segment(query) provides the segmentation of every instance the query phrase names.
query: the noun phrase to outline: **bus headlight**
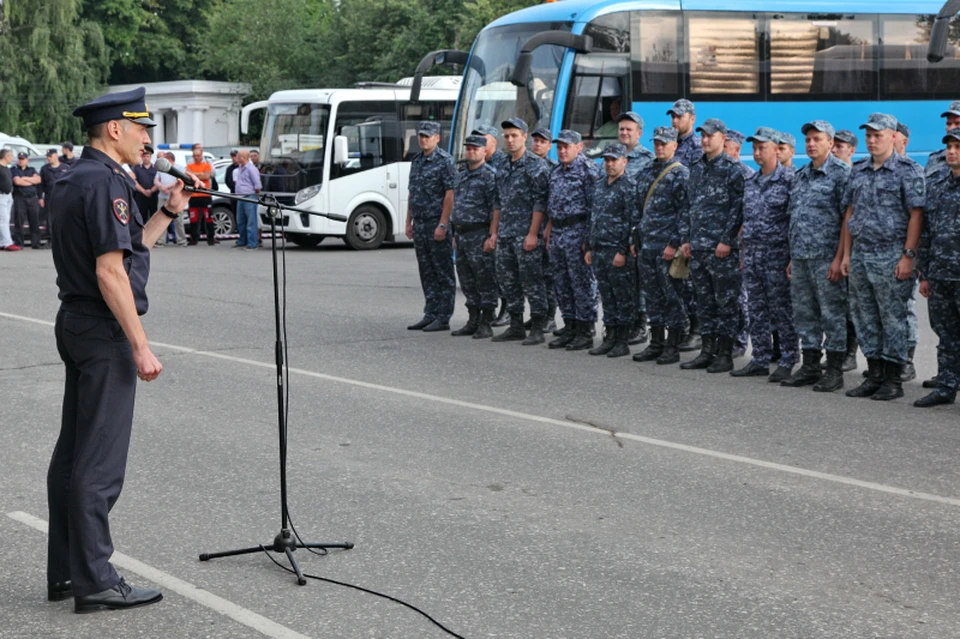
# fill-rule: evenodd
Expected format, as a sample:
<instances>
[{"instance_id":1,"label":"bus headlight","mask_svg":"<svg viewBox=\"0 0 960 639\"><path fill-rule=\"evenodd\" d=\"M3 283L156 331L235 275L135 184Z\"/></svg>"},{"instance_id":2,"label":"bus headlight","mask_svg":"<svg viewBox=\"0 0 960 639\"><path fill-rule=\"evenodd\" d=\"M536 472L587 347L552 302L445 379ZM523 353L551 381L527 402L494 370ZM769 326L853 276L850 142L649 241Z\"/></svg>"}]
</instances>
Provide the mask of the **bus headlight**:
<instances>
[{"instance_id":1,"label":"bus headlight","mask_svg":"<svg viewBox=\"0 0 960 639\"><path fill-rule=\"evenodd\" d=\"M314 197L321 191L321 185L313 185L298 191L295 197L295 205L298 205Z\"/></svg>"}]
</instances>

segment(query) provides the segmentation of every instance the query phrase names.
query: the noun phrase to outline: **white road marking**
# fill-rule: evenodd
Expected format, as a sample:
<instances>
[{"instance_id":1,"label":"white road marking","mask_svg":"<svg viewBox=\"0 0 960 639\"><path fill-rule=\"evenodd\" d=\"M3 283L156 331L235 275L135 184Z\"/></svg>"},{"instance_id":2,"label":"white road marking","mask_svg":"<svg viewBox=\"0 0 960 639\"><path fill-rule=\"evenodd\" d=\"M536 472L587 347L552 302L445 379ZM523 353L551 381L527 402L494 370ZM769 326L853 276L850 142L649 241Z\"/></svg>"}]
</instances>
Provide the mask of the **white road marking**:
<instances>
[{"instance_id":1,"label":"white road marking","mask_svg":"<svg viewBox=\"0 0 960 639\"><path fill-rule=\"evenodd\" d=\"M620 439L775 471L908 498L960 507L960 498L948 497L812 470L767 461L629 433L615 432L614 437ZM289 373L423 400L569 429L606 437L610 437L610 432L582 424L439 396L291 367ZM211 352L158 342L150 342L153 346L165 348L199 356L219 359L266 369L275 369L275 363L258 361L215 352ZM0 312L0 317L53 326L51 322Z\"/></svg>"},{"instance_id":2,"label":"white road marking","mask_svg":"<svg viewBox=\"0 0 960 639\"><path fill-rule=\"evenodd\" d=\"M173 592L213 610L271 638L280 639L310 639L305 635L301 634L260 615L142 562L119 552L114 552L111 562L129 572L134 573L167 590ZM6 513L12 519L46 534L48 530L48 522L21 511Z\"/></svg>"}]
</instances>

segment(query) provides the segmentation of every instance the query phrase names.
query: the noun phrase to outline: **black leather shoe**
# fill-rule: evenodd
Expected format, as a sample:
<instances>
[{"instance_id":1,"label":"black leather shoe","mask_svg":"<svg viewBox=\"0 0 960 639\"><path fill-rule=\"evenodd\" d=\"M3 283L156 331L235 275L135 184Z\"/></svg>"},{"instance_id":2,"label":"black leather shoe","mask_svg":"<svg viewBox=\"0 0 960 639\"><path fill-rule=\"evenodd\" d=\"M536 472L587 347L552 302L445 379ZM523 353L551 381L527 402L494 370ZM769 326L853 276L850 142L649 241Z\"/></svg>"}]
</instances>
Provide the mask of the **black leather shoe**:
<instances>
[{"instance_id":1,"label":"black leather shoe","mask_svg":"<svg viewBox=\"0 0 960 639\"><path fill-rule=\"evenodd\" d=\"M913 405L916 407L925 408L931 407L939 405L951 404L955 403L956 397L956 392L938 389L933 392L915 401Z\"/></svg>"},{"instance_id":2,"label":"black leather shoe","mask_svg":"<svg viewBox=\"0 0 960 639\"><path fill-rule=\"evenodd\" d=\"M82 614L106 610L124 609L147 605L158 602L163 598L162 593L157 590L132 587L122 579L117 585L104 591L90 595L74 598L76 614Z\"/></svg>"},{"instance_id":3,"label":"black leather shoe","mask_svg":"<svg viewBox=\"0 0 960 639\"><path fill-rule=\"evenodd\" d=\"M425 317L419 321L407 327L408 330L421 330L433 322L434 321L426 317Z\"/></svg>"},{"instance_id":4,"label":"black leather shoe","mask_svg":"<svg viewBox=\"0 0 960 639\"><path fill-rule=\"evenodd\" d=\"M48 601L53 602L62 601L67 599L73 597L72 582L69 580L62 582L48 582Z\"/></svg>"},{"instance_id":5,"label":"black leather shoe","mask_svg":"<svg viewBox=\"0 0 960 639\"><path fill-rule=\"evenodd\" d=\"M423 332L431 332L450 331L449 321L443 321L439 319L435 319L430 323L422 328Z\"/></svg>"},{"instance_id":6,"label":"black leather shoe","mask_svg":"<svg viewBox=\"0 0 960 639\"><path fill-rule=\"evenodd\" d=\"M768 382L778 384L790 378L792 374L792 369L784 366L778 366L772 374L768 377Z\"/></svg>"},{"instance_id":7,"label":"black leather shoe","mask_svg":"<svg viewBox=\"0 0 960 639\"><path fill-rule=\"evenodd\" d=\"M738 377L769 376L770 374L769 366L765 366L756 362L751 360L747 365L740 369L729 372L731 376Z\"/></svg>"}]
</instances>

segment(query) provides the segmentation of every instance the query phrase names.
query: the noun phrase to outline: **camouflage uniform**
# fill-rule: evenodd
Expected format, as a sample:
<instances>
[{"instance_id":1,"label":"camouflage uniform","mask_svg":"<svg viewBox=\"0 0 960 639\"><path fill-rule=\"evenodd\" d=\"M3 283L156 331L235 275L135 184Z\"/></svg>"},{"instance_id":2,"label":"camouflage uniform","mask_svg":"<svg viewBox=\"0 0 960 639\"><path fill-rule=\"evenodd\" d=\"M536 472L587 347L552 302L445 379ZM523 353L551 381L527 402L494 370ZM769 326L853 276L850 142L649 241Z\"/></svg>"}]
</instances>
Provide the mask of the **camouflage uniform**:
<instances>
[{"instance_id":1,"label":"camouflage uniform","mask_svg":"<svg viewBox=\"0 0 960 639\"><path fill-rule=\"evenodd\" d=\"M498 296L494 275L495 267L495 252L484 253L483 245L488 237L493 211L499 208L498 196L494 169L485 163L475 169L465 166L459 170L455 192L454 207L451 216L451 223L456 241L457 252L456 269L468 308L493 309L497 306Z\"/></svg>"},{"instance_id":2,"label":"camouflage uniform","mask_svg":"<svg viewBox=\"0 0 960 639\"><path fill-rule=\"evenodd\" d=\"M648 302L647 309L651 325L684 330L687 319L687 313L682 294L683 280L677 280L669 275L670 262L662 258L663 252L668 244L678 250L680 243L680 220L687 215L687 191L686 186L690 171L684 166L675 167L659 182L650 197L648 204L643 208L651 186L665 168L676 161L675 157L667 163L656 160L639 172L636 192L637 212L641 215L637 225L641 244L637 247L640 279Z\"/></svg>"},{"instance_id":3,"label":"camouflage uniform","mask_svg":"<svg viewBox=\"0 0 960 639\"><path fill-rule=\"evenodd\" d=\"M596 283L592 268L584 262L583 251L589 229L595 184L601 172L597 163L580 154L567 166L561 165L551 173L547 211L552 225L549 256L554 277L558 306L565 321L574 320L596 323L598 302Z\"/></svg>"},{"instance_id":4,"label":"camouflage uniform","mask_svg":"<svg viewBox=\"0 0 960 639\"><path fill-rule=\"evenodd\" d=\"M702 158L703 153L700 136L693 131L686 136L679 139L678 146L674 156L676 160L681 162L688 167L692 167L693 163Z\"/></svg>"},{"instance_id":5,"label":"camouflage uniform","mask_svg":"<svg viewBox=\"0 0 960 639\"><path fill-rule=\"evenodd\" d=\"M531 315L547 318L548 306L543 270L543 254L544 248L541 227L537 247L531 251L524 251L523 244L530 228L533 212L545 212L549 186L546 163L528 150L520 159L509 161L496 175L501 211L496 263L498 279L512 317L522 317L524 309L524 297L530 303Z\"/></svg>"},{"instance_id":6,"label":"camouflage uniform","mask_svg":"<svg viewBox=\"0 0 960 639\"><path fill-rule=\"evenodd\" d=\"M496 171L500 171L505 166L509 165L510 158L502 149L497 149L491 157L486 163L487 164Z\"/></svg>"},{"instance_id":7,"label":"camouflage uniform","mask_svg":"<svg viewBox=\"0 0 960 639\"><path fill-rule=\"evenodd\" d=\"M851 173L850 167L830 153L821 168L814 168L810 162L797 172L789 210L789 221L790 256L792 261L790 287L795 324L803 349L821 351L821 345L828 352L847 352L847 283L845 277L837 282L828 281L827 275L839 245L844 214L843 199Z\"/></svg>"},{"instance_id":8,"label":"camouflage uniform","mask_svg":"<svg viewBox=\"0 0 960 639\"><path fill-rule=\"evenodd\" d=\"M775 170L767 176L758 171L745 182L742 231L744 288L747 289L749 327L754 362L769 367L772 357L772 331L778 333L781 354L780 361L772 363L791 369L798 360L798 338L794 327L790 291L790 282L785 271L790 260L788 238L790 193L794 183L794 172L778 163Z\"/></svg>"},{"instance_id":9,"label":"camouflage uniform","mask_svg":"<svg viewBox=\"0 0 960 639\"><path fill-rule=\"evenodd\" d=\"M894 275L896 265L900 261L906 240L910 209L925 206L925 190L923 172L917 164L894 153L879 170L873 170L872 160L855 163L844 199L844 206L854 206L848 226L853 242L850 267L849 284L855 326L862 350L868 359L882 360L904 365L908 360L909 328L906 323L907 307L914 285L914 279L898 280Z\"/></svg>"},{"instance_id":10,"label":"camouflage uniform","mask_svg":"<svg viewBox=\"0 0 960 639\"><path fill-rule=\"evenodd\" d=\"M425 297L424 318L447 322L454 312L456 281L452 253L452 234L447 233L443 241L434 240L434 233L441 218L446 191L454 189L457 175L454 161L450 154L437 146L430 155L417 154L411 164L409 179L409 203L413 224L413 237L422 288Z\"/></svg>"},{"instance_id":11,"label":"camouflage uniform","mask_svg":"<svg viewBox=\"0 0 960 639\"><path fill-rule=\"evenodd\" d=\"M636 181L641 171L648 167L655 159L655 154L638 142L627 154L628 161L625 172L632 180Z\"/></svg>"},{"instance_id":12,"label":"camouflage uniform","mask_svg":"<svg viewBox=\"0 0 960 639\"><path fill-rule=\"evenodd\" d=\"M735 161L721 153L711 161L704 156L690 167L690 175L687 185L689 212L681 221L680 230L682 242L690 244L692 249L691 274L703 334L734 340L738 331L738 300L741 284L737 238L743 217L743 176ZM731 247L730 255L725 258L716 258L715 251L720 242Z\"/></svg>"},{"instance_id":13,"label":"camouflage uniform","mask_svg":"<svg viewBox=\"0 0 960 639\"><path fill-rule=\"evenodd\" d=\"M633 225L636 219L636 183L625 173L610 185L605 175L596 181L590 227L587 243L588 250L592 251L592 261L603 307L603 322L605 326L614 328L634 325L636 311L636 263L629 250ZM625 255L625 264L621 267L614 267L613 262L617 253Z\"/></svg>"}]
</instances>

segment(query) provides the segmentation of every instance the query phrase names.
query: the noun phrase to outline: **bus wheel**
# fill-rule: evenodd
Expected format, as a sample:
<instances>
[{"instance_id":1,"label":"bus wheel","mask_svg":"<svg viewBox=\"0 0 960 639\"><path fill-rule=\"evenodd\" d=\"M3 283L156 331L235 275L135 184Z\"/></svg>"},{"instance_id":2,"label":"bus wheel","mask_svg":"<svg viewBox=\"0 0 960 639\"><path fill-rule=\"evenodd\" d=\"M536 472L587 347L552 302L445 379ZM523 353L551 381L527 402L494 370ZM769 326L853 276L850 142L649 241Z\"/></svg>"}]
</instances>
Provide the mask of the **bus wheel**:
<instances>
[{"instance_id":1,"label":"bus wheel","mask_svg":"<svg viewBox=\"0 0 960 639\"><path fill-rule=\"evenodd\" d=\"M347 246L355 250L368 250L378 248L382 243L386 235L386 223L382 212L376 207L369 205L364 205L356 209L352 214L347 224L346 233L344 240Z\"/></svg>"},{"instance_id":2,"label":"bus wheel","mask_svg":"<svg viewBox=\"0 0 960 639\"><path fill-rule=\"evenodd\" d=\"M286 233L284 236L286 240L300 247L311 248L318 246L324 239L326 237L322 235L311 235L296 233Z\"/></svg>"}]
</instances>

